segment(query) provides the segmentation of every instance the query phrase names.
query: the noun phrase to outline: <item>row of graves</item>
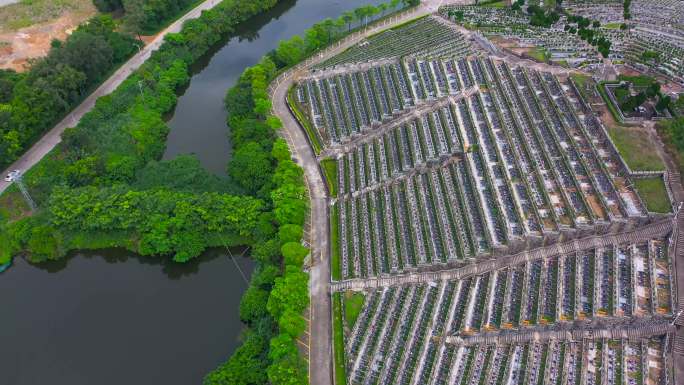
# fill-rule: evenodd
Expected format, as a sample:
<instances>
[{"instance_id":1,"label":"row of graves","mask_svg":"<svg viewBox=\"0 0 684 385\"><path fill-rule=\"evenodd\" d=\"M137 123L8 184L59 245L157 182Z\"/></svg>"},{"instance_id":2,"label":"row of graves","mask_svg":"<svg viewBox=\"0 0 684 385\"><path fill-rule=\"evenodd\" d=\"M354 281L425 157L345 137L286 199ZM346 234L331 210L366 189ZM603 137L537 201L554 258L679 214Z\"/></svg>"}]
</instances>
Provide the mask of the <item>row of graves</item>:
<instances>
[{"instance_id":1,"label":"row of graves","mask_svg":"<svg viewBox=\"0 0 684 385\"><path fill-rule=\"evenodd\" d=\"M497 37L514 41L519 47L542 47L548 54L550 60L563 62L572 67L594 64L600 62L600 56L596 49L576 35L565 30L566 18L562 17L549 28L530 25L530 18L523 10L516 11L509 8L484 7L475 5L451 5L440 8L440 14L444 17L457 23L467 25L471 28L476 28L488 37Z\"/></svg>"},{"instance_id":2,"label":"row of graves","mask_svg":"<svg viewBox=\"0 0 684 385\"><path fill-rule=\"evenodd\" d=\"M602 125L570 77L541 72L482 55L458 37L453 51L438 41L440 54L425 45L402 51L375 48L364 56L363 47L373 47L373 41L396 41L409 48L416 37L397 36L397 29L378 35L332 59L297 81L294 101L307 116L323 148L319 157L336 162L336 196L331 200L336 224L342 279L332 285L333 290L345 290L342 284L355 282L365 301L355 320L343 319L344 364L348 384L661 384L667 377L668 327L675 301L671 271L672 218L651 216L635 190L626 167ZM447 278L408 280L400 278L460 271L469 272ZM436 21L433 15L414 24ZM409 24L400 28L411 32L416 26Z\"/></svg>"},{"instance_id":3,"label":"row of graves","mask_svg":"<svg viewBox=\"0 0 684 385\"><path fill-rule=\"evenodd\" d=\"M582 2L575 1L564 2L564 8L569 12L596 20L612 28L603 28L602 32L612 41L611 52L611 58L622 60L641 70L652 70L684 85L684 21L684 2L677 0L635 0L631 2L630 10L631 18L627 20L623 19L622 3ZM625 30L612 27L624 23L630 27Z\"/></svg>"},{"instance_id":4,"label":"row of graves","mask_svg":"<svg viewBox=\"0 0 684 385\"><path fill-rule=\"evenodd\" d=\"M672 314L672 286L670 280L670 263L667 250L668 227L663 227L662 235L651 239L638 235L596 248L587 248L568 254L552 255L459 279L377 288L364 291L365 303L354 324L345 326L345 352L347 375L350 384L660 384L666 383L666 344L669 318Z\"/></svg>"},{"instance_id":5,"label":"row of graves","mask_svg":"<svg viewBox=\"0 0 684 385\"><path fill-rule=\"evenodd\" d=\"M365 277L460 264L587 234L617 232L651 220L641 199L634 189L626 168L600 122L583 99L572 80L486 58L472 56L449 59L429 59L409 58L345 73L323 71L301 81L297 90L298 100L307 111L326 148L336 159L339 193L336 201L342 269L345 278Z\"/></svg>"}]
</instances>

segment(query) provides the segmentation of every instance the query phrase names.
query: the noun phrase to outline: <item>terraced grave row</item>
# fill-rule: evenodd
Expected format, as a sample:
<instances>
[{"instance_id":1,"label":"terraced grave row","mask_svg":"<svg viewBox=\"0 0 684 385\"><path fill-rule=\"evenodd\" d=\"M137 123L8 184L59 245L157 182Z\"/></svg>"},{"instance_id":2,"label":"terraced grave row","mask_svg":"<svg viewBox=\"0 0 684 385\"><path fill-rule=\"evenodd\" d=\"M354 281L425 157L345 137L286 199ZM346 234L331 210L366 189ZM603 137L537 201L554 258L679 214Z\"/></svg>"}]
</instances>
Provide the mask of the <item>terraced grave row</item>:
<instances>
[{"instance_id":1,"label":"terraced grave row","mask_svg":"<svg viewBox=\"0 0 684 385\"><path fill-rule=\"evenodd\" d=\"M303 105L324 143L330 147L343 143L377 128L381 124L391 120L406 111L431 101L451 95L455 95L474 85L466 60L462 58L457 60L428 60L412 58L374 66L364 70L342 73L332 72L325 72L302 82L297 89L298 101Z\"/></svg>"},{"instance_id":2,"label":"terraced grave row","mask_svg":"<svg viewBox=\"0 0 684 385\"><path fill-rule=\"evenodd\" d=\"M438 351L437 368L432 378L417 384L452 384L475 385L481 384L512 385L537 384L544 385L594 385L599 384L618 385L622 384L639 385L664 383L666 374L664 352L664 340L661 336L645 339L607 339L576 341L556 341L540 343L493 345L461 346L445 345Z\"/></svg>"},{"instance_id":3,"label":"terraced grave row","mask_svg":"<svg viewBox=\"0 0 684 385\"><path fill-rule=\"evenodd\" d=\"M627 170L601 125L569 79L561 80L551 74L515 68L485 58L453 61L462 84L483 87L473 95L444 100L368 135L362 136L337 157L341 254L345 277L361 277L398 272L421 265L465 260L531 237L536 238L574 228L604 227L633 218L645 218L648 212L627 177Z\"/></svg>"},{"instance_id":4,"label":"terraced grave row","mask_svg":"<svg viewBox=\"0 0 684 385\"><path fill-rule=\"evenodd\" d=\"M383 59L389 59L415 55L433 57L441 57L464 56L471 52L470 46L462 34L434 16L428 16L379 33L368 38L340 54L325 61L316 67L323 68L336 66L342 64L365 62Z\"/></svg>"},{"instance_id":5,"label":"terraced grave row","mask_svg":"<svg viewBox=\"0 0 684 385\"><path fill-rule=\"evenodd\" d=\"M353 384L480 384L484 377L486 384L536 384L544 378L555 379L565 378L564 384L586 384L605 383L621 375L629 377L638 368L631 365L622 365L628 372L620 372L618 354L635 341L586 341L584 345L559 343L488 347L479 343L458 345L446 340L445 336L460 336L466 339L500 330L508 330L504 343L515 342L515 333L577 321L586 324L597 318L613 317L617 324L636 321L643 328L649 328L651 323L643 320L672 314L669 260L666 251L667 239L654 239L645 243L618 245L575 254L549 257L462 279L377 289L366 291L366 300L360 315L346 337L345 348L349 381ZM638 343L629 350L630 354L644 347ZM573 353L567 358L562 352L569 347ZM662 364L662 347L656 361ZM644 373L652 367L643 363Z\"/></svg>"}]
</instances>

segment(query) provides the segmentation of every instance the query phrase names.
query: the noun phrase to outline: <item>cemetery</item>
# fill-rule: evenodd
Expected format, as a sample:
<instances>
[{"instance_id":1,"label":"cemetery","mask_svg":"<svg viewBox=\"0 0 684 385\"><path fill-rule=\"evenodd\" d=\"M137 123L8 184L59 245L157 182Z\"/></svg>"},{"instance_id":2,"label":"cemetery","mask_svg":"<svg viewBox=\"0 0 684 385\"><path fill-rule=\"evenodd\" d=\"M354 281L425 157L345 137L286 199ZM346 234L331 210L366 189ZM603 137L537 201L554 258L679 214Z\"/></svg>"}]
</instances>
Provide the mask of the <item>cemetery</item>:
<instances>
[{"instance_id":1,"label":"cemetery","mask_svg":"<svg viewBox=\"0 0 684 385\"><path fill-rule=\"evenodd\" d=\"M345 349L350 383L409 384L467 383L510 384L538 382L546 378L563 378L562 383L573 384L581 378L582 384L621 383L622 378L633 378L633 373L641 372L658 384L663 380L663 339L656 336L672 309L669 264L666 251L667 238L656 238L645 242L616 244L575 253L555 255L456 280L437 281L420 284L392 286L366 291L363 310L346 337ZM593 337L576 340L565 335L582 325L593 332ZM554 336L540 342L525 341L526 335L533 332L545 333ZM627 338L616 338L606 334L609 329L621 330Z\"/></svg>"},{"instance_id":2,"label":"cemetery","mask_svg":"<svg viewBox=\"0 0 684 385\"><path fill-rule=\"evenodd\" d=\"M663 15L654 17L639 0L633 2L630 20L624 20L622 1L568 1L566 13L556 15L547 2L486 3L481 5L444 5L438 11L360 40L300 74L291 90L292 101L312 142L318 143L316 153L330 191L333 270L331 291L340 302L335 317L341 321L335 351L348 384L672 384L668 365L673 345L670 323L678 317L673 243L678 235L677 212L665 165L648 136L635 125L617 135L623 121L641 122L670 117L670 107L660 108L666 83L668 57L651 41L648 55L631 48L643 35L646 23L677 15L679 5L667 0L657 0ZM541 64L491 45L505 40L534 49ZM629 76L604 74L607 60L630 66ZM603 112L611 106L623 115L611 121ZM519 4L539 10L526 13ZM650 152L641 160L637 150Z\"/></svg>"},{"instance_id":3,"label":"cemetery","mask_svg":"<svg viewBox=\"0 0 684 385\"><path fill-rule=\"evenodd\" d=\"M321 72L302 80L298 89L299 100L324 141L323 153L337 161L337 209L342 271L345 278L375 276L443 265L456 265L554 239L592 232L603 233L647 221L648 213L606 131L585 102L570 77L564 78L486 58L472 57L435 60L412 58L367 67L361 71Z\"/></svg>"}]
</instances>

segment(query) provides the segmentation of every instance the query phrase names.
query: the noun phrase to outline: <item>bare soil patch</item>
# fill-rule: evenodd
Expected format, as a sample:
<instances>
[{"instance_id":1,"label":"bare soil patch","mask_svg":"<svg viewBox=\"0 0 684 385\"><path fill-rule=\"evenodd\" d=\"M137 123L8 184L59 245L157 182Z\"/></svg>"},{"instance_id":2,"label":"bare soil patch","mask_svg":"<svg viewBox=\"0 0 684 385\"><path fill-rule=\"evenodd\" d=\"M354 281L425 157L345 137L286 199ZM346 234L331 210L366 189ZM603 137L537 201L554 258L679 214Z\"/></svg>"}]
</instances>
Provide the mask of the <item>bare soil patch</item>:
<instances>
[{"instance_id":1,"label":"bare soil patch","mask_svg":"<svg viewBox=\"0 0 684 385\"><path fill-rule=\"evenodd\" d=\"M52 39L58 39L63 40L81 23L94 15L96 11L89 0L58 0L53 2L37 1L30 5L20 3L0 8L0 69L13 69L19 72L24 71L30 59L41 57L48 53Z\"/></svg>"}]
</instances>

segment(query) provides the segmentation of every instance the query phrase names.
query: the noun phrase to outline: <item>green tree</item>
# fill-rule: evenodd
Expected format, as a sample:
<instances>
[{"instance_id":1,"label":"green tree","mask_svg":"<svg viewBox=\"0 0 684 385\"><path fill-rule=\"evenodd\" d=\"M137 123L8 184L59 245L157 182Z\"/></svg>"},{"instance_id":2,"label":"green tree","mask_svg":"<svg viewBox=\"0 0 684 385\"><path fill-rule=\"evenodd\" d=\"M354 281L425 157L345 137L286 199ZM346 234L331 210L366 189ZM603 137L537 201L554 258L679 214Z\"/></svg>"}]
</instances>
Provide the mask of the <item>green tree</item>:
<instances>
[{"instance_id":1,"label":"green tree","mask_svg":"<svg viewBox=\"0 0 684 385\"><path fill-rule=\"evenodd\" d=\"M298 267L302 266L304 258L309 254L309 249L303 246L299 242L293 241L284 244L281 249L285 264Z\"/></svg>"},{"instance_id":2,"label":"green tree","mask_svg":"<svg viewBox=\"0 0 684 385\"><path fill-rule=\"evenodd\" d=\"M46 225L35 226L31 231L30 238L28 241L27 247L30 254L30 260L34 262L39 262L48 259L56 259L62 256L63 251L61 249L61 235L56 228Z\"/></svg>"},{"instance_id":3,"label":"green tree","mask_svg":"<svg viewBox=\"0 0 684 385\"><path fill-rule=\"evenodd\" d=\"M306 328L306 322L302 316L298 313L292 311L286 310L283 314L278 321L278 324L281 332L289 335L294 338L296 338L303 333Z\"/></svg>"},{"instance_id":4,"label":"green tree","mask_svg":"<svg viewBox=\"0 0 684 385\"><path fill-rule=\"evenodd\" d=\"M294 37L288 40L282 40L277 47L275 52L276 58L286 65L289 66L294 64L300 61L304 57L306 50L306 45L303 39L296 35Z\"/></svg>"},{"instance_id":5,"label":"green tree","mask_svg":"<svg viewBox=\"0 0 684 385\"><path fill-rule=\"evenodd\" d=\"M244 322L249 324L269 314L266 307L268 302L269 292L254 285L250 285L248 289L242 297L240 302L240 306L239 310L240 314L240 319Z\"/></svg>"},{"instance_id":6,"label":"green tree","mask_svg":"<svg viewBox=\"0 0 684 385\"><path fill-rule=\"evenodd\" d=\"M280 138L274 142L272 150L272 156L278 161L291 160L291 154L288 147L287 143L284 139Z\"/></svg>"},{"instance_id":7,"label":"green tree","mask_svg":"<svg viewBox=\"0 0 684 385\"><path fill-rule=\"evenodd\" d=\"M93 0L93 3L97 9L101 12L110 12L124 8L121 0Z\"/></svg>"},{"instance_id":8,"label":"green tree","mask_svg":"<svg viewBox=\"0 0 684 385\"><path fill-rule=\"evenodd\" d=\"M354 21L355 17L355 13L350 11L347 11L343 13L341 17L347 25L348 29L348 31L351 31L351 23Z\"/></svg>"},{"instance_id":9,"label":"green tree","mask_svg":"<svg viewBox=\"0 0 684 385\"><path fill-rule=\"evenodd\" d=\"M670 104L671 104L671 100L670 96L661 96L656 104L656 109L659 111L663 111L669 108Z\"/></svg>"},{"instance_id":10,"label":"green tree","mask_svg":"<svg viewBox=\"0 0 684 385\"><path fill-rule=\"evenodd\" d=\"M258 143L252 142L248 142L237 149L234 153L228 168L229 174L237 183L248 191L253 194L263 187L272 177L272 170L270 154L264 150Z\"/></svg>"},{"instance_id":11,"label":"green tree","mask_svg":"<svg viewBox=\"0 0 684 385\"><path fill-rule=\"evenodd\" d=\"M275 283L267 304L268 311L274 318L279 319L282 314L287 310L299 313L303 312L308 305L309 301L308 290L308 275L297 268L293 266L286 266L286 271L283 277L275 279Z\"/></svg>"},{"instance_id":12,"label":"green tree","mask_svg":"<svg viewBox=\"0 0 684 385\"><path fill-rule=\"evenodd\" d=\"M298 242L302 239L303 233L302 226L295 224L285 224L280 226L279 233L279 237L280 241L284 243L293 242Z\"/></svg>"}]
</instances>

